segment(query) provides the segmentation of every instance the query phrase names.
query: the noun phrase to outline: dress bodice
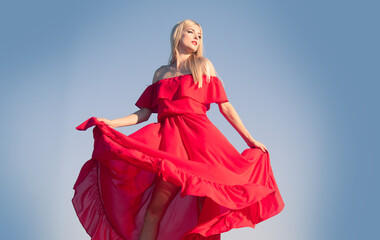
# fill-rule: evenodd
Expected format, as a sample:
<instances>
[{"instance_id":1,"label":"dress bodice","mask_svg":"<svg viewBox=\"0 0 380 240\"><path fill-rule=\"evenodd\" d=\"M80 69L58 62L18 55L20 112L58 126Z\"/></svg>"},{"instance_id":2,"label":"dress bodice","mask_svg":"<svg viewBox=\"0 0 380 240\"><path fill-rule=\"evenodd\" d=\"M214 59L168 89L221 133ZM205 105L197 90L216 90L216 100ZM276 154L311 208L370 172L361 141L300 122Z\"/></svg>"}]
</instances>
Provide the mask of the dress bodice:
<instances>
[{"instance_id":1,"label":"dress bodice","mask_svg":"<svg viewBox=\"0 0 380 240\"><path fill-rule=\"evenodd\" d=\"M169 78L163 79L148 86L134 105L140 108L150 108L154 113L158 113L157 118L159 122L163 118L169 115L176 114L192 113L201 114L205 114L210 108L210 103L218 103L227 102L228 100L226 93L220 80L215 76L211 76L209 83L206 79L205 74L203 77L203 85L200 89L194 82L192 74L187 74Z\"/></svg>"}]
</instances>

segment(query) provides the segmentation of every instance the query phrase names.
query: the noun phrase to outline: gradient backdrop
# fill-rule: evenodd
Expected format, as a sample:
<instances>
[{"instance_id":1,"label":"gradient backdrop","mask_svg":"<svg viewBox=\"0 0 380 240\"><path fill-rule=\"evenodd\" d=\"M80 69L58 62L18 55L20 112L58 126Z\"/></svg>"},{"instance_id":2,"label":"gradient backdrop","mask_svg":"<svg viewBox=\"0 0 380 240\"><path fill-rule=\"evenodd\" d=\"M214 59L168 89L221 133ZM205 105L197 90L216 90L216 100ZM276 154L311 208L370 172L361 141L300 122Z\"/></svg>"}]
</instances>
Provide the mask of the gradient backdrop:
<instances>
[{"instance_id":1,"label":"gradient backdrop","mask_svg":"<svg viewBox=\"0 0 380 240\"><path fill-rule=\"evenodd\" d=\"M75 131L75 127L91 116L103 117L111 119L125 116L139 109L133 105L151 80L155 69L168 62L170 48L169 33L176 22L189 18L201 23L204 31L205 56L213 62L224 83L228 97L254 138L267 145L271 156L272 167L286 208L278 215L252 228L236 229L222 235L223 240L273 239L290 240L371 239L378 235L379 199L378 172L380 167L378 154L379 92L379 5L372 1L172 1L68 1L9 1L0 2L0 101L1 107L0 130L0 231L3 239L44 240L90 239L80 224L72 206L73 186L82 165L90 158L93 143L92 130L84 132ZM218 111L217 105L213 104L209 114L210 118L240 152L247 148L243 140ZM121 133L130 134L148 123L156 121L156 114L149 121L136 126L120 128Z\"/></svg>"}]
</instances>

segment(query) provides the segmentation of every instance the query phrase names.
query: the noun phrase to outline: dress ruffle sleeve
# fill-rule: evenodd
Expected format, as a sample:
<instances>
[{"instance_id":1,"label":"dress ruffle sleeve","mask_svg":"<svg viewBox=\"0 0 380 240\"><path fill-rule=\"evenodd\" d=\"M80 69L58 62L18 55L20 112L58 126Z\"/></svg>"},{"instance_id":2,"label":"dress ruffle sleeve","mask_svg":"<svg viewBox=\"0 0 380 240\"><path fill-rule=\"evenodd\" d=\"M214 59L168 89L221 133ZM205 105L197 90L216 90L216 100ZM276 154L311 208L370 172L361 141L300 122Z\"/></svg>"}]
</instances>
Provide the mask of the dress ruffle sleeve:
<instances>
[{"instance_id":1,"label":"dress ruffle sleeve","mask_svg":"<svg viewBox=\"0 0 380 240\"><path fill-rule=\"evenodd\" d=\"M153 113L157 113L158 111L158 99L157 84L151 84L153 85L149 85L143 92L135 104L138 108L147 108L151 110L152 110Z\"/></svg>"},{"instance_id":2,"label":"dress ruffle sleeve","mask_svg":"<svg viewBox=\"0 0 380 240\"><path fill-rule=\"evenodd\" d=\"M203 86L199 89L198 86L192 82L184 82L184 84L189 86L184 86L181 90L183 91L182 95L190 97L194 99L199 102L206 104L215 103L221 103L229 101L226 94L225 90L220 80L215 76L211 76L210 78L210 82L206 82L206 77L204 74L203 79ZM193 81L192 79L189 80Z\"/></svg>"},{"instance_id":3,"label":"dress ruffle sleeve","mask_svg":"<svg viewBox=\"0 0 380 240\"><path fill-rule=\"evenodd\" d=\"M193 78L187 78L188 74L174 78L164 79L152 84L146 88L137 101L135 105L140 108L147 108L151 109L153 113L158 113L158 103L159 99L168 100L173 101L185 98L191 98L197 101L206 105L208 111L211 103L221 103L229 101L227 97L226 92L223 86L221 81L215 76L210 76L210 82L206 81L206 75L203 76L203 86L200 88L194 83Z\"/></svg>"},{"instance_id":4,"label":"dress ruffle sleeve","mask_svg":"<svg viewBox=\"0 0 380 240\"><path fill-rule=\"evenodd\" d=\"M210 83L208 83L207 90L206 95L205 93L206 98L204 99L204 103L220 103L227 102L229 101L226 94L225 90L220 80L215 76L211 76L210 81Z\"/></svg>"}]
</instances>

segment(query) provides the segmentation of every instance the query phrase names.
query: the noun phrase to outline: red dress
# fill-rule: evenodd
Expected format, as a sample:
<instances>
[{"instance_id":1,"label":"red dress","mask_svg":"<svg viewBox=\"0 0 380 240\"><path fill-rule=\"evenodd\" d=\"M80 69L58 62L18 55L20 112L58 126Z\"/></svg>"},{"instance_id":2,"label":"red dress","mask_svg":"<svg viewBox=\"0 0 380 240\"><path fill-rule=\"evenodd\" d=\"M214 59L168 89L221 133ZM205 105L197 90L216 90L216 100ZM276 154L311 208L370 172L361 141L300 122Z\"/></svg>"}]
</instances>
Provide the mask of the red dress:
<instances>
[{"instance_id":1,"label":"red dress","mask_svg":"<svg viewBox=\"0 0 380 240\"><path fill-rule=\"evenodd\" d=\"M85 163L74 186L75 193L72 202L81 223L93 240L137 240L141 229L146 208L149 202L155 183L155 177L160 177L181 187L180 191L170 204L160 224L158 240L209 240L220 239L220 234L233 228L246 227L254 228L256 224L281 212L285 205L278 189L271 167L269 155L258 148L248 148L240 154L219 130L211 123L206 114L212 103L219 103L228 101L224 88L217 77L212 77L209 83L204 80L202 88L196 88L191 73L161 80L147 87L135 104L140 108L148 108L157 114L157 123L152 123L127 136L97 120L93 117L78 126L77 130L85 130L94 125L94 147L92 158Z\"/></svg>"}]
</instances>

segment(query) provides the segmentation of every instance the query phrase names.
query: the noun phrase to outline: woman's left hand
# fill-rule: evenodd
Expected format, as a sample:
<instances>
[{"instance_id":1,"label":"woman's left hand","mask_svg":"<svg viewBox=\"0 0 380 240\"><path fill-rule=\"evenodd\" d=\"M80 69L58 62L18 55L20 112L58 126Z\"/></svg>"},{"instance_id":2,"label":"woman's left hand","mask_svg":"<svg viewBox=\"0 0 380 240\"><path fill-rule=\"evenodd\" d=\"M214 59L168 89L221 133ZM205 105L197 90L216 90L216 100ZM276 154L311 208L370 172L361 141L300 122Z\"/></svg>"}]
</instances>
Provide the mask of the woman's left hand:
<instances>
[{"instance_id":1,"label":"woman's left hand","mask_svg":"<svg viewBox=\"0 0 380 240\"><path fill-rule=\"evenodd\" d=\"M268 151L265 145L253 139L249 140L248 139L247 143L249 147L253 148L257 147L255 148L260 148L263 152L267 152Z\"/></svg>"},{"instance_id":2,"label":"woman's left hand","mask_svg":"<svg viewBox=\"0 0 380 240\"><path fill-rule=\"evenodd\" d=\"M112 124L112 120L110 120L103 118L97 118L99 117L95 118L99 121L103 122L108 126L112 128L114 128L114 126Z\"/></svg>"}]
</instances>

